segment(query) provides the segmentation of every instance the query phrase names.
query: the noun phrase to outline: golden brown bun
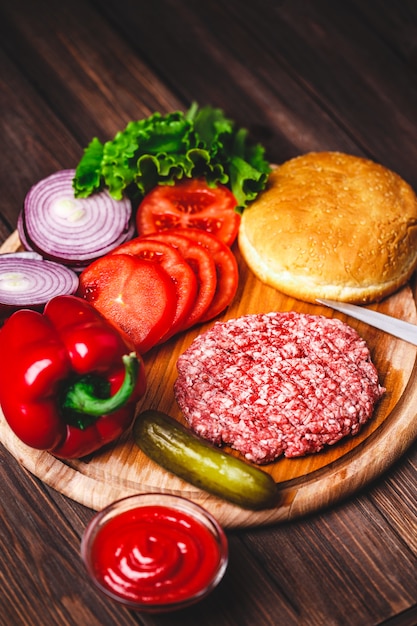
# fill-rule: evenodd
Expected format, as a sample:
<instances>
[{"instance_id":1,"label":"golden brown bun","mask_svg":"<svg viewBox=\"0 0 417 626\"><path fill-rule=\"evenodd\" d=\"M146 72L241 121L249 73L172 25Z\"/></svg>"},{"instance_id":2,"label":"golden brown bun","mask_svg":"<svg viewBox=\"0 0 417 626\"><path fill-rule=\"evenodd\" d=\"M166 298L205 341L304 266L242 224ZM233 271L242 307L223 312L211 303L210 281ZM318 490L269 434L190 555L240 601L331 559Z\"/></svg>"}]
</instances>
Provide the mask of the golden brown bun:
<instances>
[{"instance_id":1,"label":"golden brown bun","mask_svg":"<svg viewBox=\"0 0 417 626\"><path fill-rule=\"evenodd\" d=\"M362 303L377 301L395 291L409 279L417 265L417 198L411 187L399 176L381 165L359 157L336 152L322 152L303 155L286 162L271 173L267 187L243 213L239 233L239 246L245 260L254 273L264 282L293 297L310 302L323 298Z\"/></svg>"}]
</instances>

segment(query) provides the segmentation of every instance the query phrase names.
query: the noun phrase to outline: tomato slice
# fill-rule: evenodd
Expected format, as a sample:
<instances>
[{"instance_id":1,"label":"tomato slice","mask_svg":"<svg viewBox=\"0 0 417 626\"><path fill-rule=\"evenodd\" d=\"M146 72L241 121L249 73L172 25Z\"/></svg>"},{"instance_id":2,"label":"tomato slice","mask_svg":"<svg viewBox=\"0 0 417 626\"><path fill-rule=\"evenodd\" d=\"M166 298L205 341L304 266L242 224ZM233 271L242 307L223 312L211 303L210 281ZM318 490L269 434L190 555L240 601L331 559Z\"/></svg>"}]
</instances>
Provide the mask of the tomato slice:
<instances>
[{"instance_id":1,"label":"tomato slice","mask_svg":"<svg viewBox=\"0 0 417 626\"><path fill-rule=\"evenodd\" d=\"M149 192L144 198L137 210L136 223L139 236L177 228L187 228L200 229L216 236L228 246L232 245L237 235L240 222L240 216L235 210L237 203L235 198L231 191L225 186L209 187L204 179L184 179L173 185L159 185Z\"/></svg>"},{"instance_id":2,"label":"tomato slice","mask_svg":"<svg viewBox=\"0 0 417 626\"><path fill-rule=\"evenodd\" d=\"M152 348L170 330L176 311L176 287L166 271L158 264L125 254L115 254L101 257L88 266L80 275L79 295L94 305L104 316L129 337L138 353L143 354Z\"/></svg>"},{"instance_id":3,"label":"tomato slice","mask_svg":"<svg viewBox=\"0 0 417 626\"><path fill-rule=\"evenodd\" d=\"M113 250L111 254L127 254L156 263L160 264L169 275L175 284L176 290L176 312L171 327L161 340L164 341L182 329L184 321L187 319L194 305L198 289L198 284L196 276L193 270L179 251L167 242L153 240L136 237Z\"/></svg>"},{"instance_id":4,"label":"tomato slice","mask_svg":"<svg viewBox=\"0 0 417 626\"><path fill-rule=\"evenodd\" d=\"M217 279L216 267L213 259L210 253L207 249L183 234L179 234L176 230L167 230L145 236L144 238L150 240L166 242L178 250L194 272L196 277L198 286L197 293L193 306L188 316L184 321L181 330L187 329L198 323L208 310L211 304L216 291Z\"/></svg>"},{"instance_id":5,"label":"tomato slice","mask_svg":"<svg viewBox=\"0 0 417 626\"><path fill-rule=\"evenodd\" d=\"M211 255L215 265L217 278L215 294L208 309L200 318L199 322L205 322L214 318L230 305L237 291L239 277L238 266L235 255L230 248L214 236L201 230L197 229L183 228L185 229L176 229L174 232L186 237L205 248Z\"/></svg>"}]
</instances>

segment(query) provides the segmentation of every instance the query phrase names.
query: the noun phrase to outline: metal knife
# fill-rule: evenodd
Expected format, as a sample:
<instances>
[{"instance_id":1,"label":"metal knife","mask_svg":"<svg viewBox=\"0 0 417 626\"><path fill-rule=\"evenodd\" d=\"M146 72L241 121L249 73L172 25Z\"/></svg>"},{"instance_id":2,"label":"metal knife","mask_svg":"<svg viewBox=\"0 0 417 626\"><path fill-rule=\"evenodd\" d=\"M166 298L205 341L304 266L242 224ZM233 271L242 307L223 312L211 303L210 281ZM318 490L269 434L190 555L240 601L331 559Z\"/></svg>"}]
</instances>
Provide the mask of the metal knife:
<instances>
[{"instance_id":1,"label":"metal knife","mask_svg":"<svg viewBox=\"0 0 417 626\"><path fill-rule=\"evenodd\" d=\"M325 299L316 299L317 302L368 324L414 345L417 345L417 325L393 317L361 306Z\"/></svg>"}]
</instances>

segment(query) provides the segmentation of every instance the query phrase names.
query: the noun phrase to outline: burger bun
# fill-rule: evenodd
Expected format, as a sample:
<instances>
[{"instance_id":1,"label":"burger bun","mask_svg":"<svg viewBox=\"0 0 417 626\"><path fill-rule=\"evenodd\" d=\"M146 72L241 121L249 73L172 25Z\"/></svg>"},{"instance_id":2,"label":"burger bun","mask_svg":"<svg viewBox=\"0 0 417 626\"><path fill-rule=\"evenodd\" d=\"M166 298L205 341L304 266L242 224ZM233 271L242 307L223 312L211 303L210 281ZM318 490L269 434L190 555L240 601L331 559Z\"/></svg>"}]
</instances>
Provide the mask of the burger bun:
<instances>
[{"instance_id":1,"label":"burger bun","mask_svg":"<svg viewBox=\"0 0 417 626\"><path fill-rule=\"evenodd\" d=\"M277 167L271 172L266 188L243 213L238 238L240 251L249 267L261 281L292 297L309 302L324 298L363 304L378 301L396 291L409 280L417 266L417 198L411 186L398 175L385 167L370 160L338 152L313 152L292 159Z\"/></svg>"}]
</instances>

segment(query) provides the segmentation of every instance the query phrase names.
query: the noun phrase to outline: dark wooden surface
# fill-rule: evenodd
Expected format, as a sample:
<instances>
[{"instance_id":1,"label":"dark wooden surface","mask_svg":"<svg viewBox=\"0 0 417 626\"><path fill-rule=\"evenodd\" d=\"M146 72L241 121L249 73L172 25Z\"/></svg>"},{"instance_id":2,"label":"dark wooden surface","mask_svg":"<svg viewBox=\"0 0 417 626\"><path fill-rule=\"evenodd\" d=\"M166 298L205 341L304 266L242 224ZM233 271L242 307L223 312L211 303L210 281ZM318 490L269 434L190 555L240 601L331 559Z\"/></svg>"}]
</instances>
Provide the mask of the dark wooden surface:
<instances>
[{"instance_id":1,"label":"dark wooden surface","mask_svg":"<svg viewBox=\"0 0 417 626\"><path fill-rule=\"evenodd\" d=\"M105 141L132 119L139 119L156 110L163 112L187 108L192 101L219 106L266 146L270 160L278 163L306 151L328 149L364 155L391 167L417 189L417 5L415 1L373 0L267 0L222 2L195 0L109 0L105 1L0 0L0 143L1 240L13 231L24 196L32 184L56 170L75 167L84 147L95 134ZM93 512L59 494L26 472L10 454L0 446L1 551L0 556L0 626L110 626L114 625L251 626L414 626L417 622L417 448L415 444L395 466L362 493L330 510L287 524L257 530L229 532L230 564L222 584L209 598L188 610L160 616L145 616L128 611L99 596L87 579L79 555L80 537Z\"/></svg>"}]
</instances>

